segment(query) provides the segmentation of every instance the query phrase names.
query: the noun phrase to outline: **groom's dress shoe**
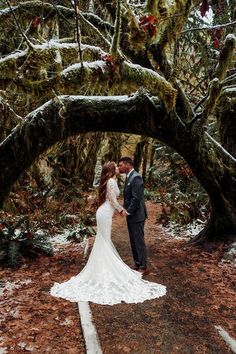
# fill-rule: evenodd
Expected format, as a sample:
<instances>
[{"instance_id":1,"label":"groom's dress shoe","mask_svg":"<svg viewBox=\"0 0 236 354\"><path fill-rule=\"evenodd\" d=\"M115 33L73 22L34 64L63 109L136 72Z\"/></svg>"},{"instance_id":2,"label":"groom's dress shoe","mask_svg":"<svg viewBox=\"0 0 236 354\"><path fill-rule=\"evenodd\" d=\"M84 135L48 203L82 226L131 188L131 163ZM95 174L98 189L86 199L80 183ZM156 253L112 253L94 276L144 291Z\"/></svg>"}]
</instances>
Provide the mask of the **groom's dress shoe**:
<instances>
[{"instance_id":1,"label":"groom's dress shoe","mask_svg":"<svg viewBox=\"0 0 236 354\"><path fill-rule=\"evenodd\" d=\"M143 276L150 274L150 271L146 268L144 269L140 269L138 270L142 275Z\"/></svg>"}]
</instances>

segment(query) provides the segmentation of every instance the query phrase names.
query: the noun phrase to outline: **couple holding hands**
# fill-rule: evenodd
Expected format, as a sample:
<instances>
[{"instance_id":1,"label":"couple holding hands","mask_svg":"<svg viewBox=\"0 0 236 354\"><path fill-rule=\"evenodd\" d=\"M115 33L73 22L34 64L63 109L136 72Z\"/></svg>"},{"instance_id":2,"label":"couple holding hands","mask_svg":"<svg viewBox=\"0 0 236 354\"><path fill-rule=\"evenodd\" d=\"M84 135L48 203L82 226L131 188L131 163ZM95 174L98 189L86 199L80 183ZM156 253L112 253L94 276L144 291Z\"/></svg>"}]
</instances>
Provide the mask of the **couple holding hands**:
<instances>
[{"instance_id":1,"label":"couple holding hands","mask_svg":"<svg viewBox=\"0 0 236 354\"><path fill-rule=\"evenodd\" d=\"M98 194L98 208L96 213L97 231L93 247L86 265L80 273L63 283L55 283L51 290L51 295L69 300L74 302L85 301L89 301L100 304L112 305L123 302L130 303L136 303L163 296L166 292L166 287L162 285L142 279L142 276L149 274L147 267L147 258L146 247L144 237L144 226L147 215L144 199L143 178L134 170L132 158L127 157L123 157L118 161L118 165L114 162L105 163L102 168ZM112 219L115 209L119 212L121 216L126 217L134 264L131 268L123 262L111 240ZM124 186L124 206L120 205L117 200L120 192L117 182L117 175L121 173L126 175L126 180Z\"/></svg>"}]
</instances>

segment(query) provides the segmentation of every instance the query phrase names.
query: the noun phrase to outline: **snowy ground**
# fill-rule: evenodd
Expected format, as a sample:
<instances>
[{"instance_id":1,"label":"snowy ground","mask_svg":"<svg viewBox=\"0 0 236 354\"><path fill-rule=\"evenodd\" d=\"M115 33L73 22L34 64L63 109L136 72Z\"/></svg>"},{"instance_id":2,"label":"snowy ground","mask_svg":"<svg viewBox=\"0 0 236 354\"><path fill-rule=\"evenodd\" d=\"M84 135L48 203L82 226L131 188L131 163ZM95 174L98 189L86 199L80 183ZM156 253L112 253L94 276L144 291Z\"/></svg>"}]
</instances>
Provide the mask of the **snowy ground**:
<instances>
[{"instance_id":1,"label":"snowy ground","mask_svg":"<svg viewBox=\"0 0 236 354\"><path fill-rule=\"evenodd\" d=\"M204 224L201 220L197 220L193 222L193 223L185 225L180 225L176 223L172 222L166 227L162 226L161 227L163 231L166 236L175 238L176 239L182 239L191 238L195 236L203 229L204 225Z\"/></svg>"}]
</instances>

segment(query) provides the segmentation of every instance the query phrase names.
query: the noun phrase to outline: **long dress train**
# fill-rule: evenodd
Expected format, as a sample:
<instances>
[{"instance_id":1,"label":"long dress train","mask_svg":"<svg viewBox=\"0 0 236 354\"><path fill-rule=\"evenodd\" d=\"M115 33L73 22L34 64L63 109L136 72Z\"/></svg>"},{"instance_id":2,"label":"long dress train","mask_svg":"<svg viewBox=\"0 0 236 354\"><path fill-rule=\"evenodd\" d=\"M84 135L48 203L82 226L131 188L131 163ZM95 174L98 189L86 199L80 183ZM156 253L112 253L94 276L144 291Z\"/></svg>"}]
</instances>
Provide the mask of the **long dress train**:
<instances>
[{"instance_id":1,"label":"long dress train","mask_svg":"<svg viewBox=\"0 0 236 354\"><path fill-rule=\"evenodd\" d=\"M114 178L109 178L107 185L106 201L98 208L96 213L97 231L94 244L87 263L81 272L67 281L61 284L55 283L51 290L51 295L65 299L73 302L86 301L90 301L99 304L104 304L111 305L123 302L130 303L135 303L142 302L146 300L160 297L166 294L166 287L162 285L144 280L139 272L133 270L123 262L112 242L111 238L112 218L116 208L119 212L124 208L116 201L120 191Z\"/></svg>"}]
</instances>

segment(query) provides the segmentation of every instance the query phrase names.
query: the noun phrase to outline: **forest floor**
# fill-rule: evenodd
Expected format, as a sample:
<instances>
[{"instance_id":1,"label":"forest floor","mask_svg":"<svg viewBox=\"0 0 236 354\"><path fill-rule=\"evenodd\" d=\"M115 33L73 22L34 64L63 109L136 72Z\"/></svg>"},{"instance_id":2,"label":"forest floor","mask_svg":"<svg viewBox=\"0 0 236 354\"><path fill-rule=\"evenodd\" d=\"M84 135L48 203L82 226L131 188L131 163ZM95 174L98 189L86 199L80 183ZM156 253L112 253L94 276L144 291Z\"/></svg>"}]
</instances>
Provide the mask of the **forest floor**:
<instances>
[{"instance_id":1,"label":"forest floor","mask_svg":"<svg viewBox=\"0 0 236 354\"><path fill-rule=\"evenodd\" d=\"M141 354L226 354L233 353L228 345L219 334L216 326L221 326L231 337L236 338L236 269L232 262L222 261L223 247L219 246L214 249L203 250L197 247L186 247L186 237L175 238L156 222L160 208L158 204L148 202L149 218L145 227L146 240L148 251L150 274L144 278L167 286L167 293L164 297L137 304L120 304L112 306L90 304L94 322L104 354L120 354L124 353ZM83 255L84 249L77 243L73 242L59 245L53 257L41 256L37 259L28 261L15 271L5 268L0 269L0 353L20 353L85 354L85 348L77 304L52 297L49 292L54 282L63 282L80 271L86 262ZM129 265L133 265L125 221L116 214L113 225L113 240L122 258ZM92 244L91 238L89 251Z\"/></svg>"}]
</instances>

